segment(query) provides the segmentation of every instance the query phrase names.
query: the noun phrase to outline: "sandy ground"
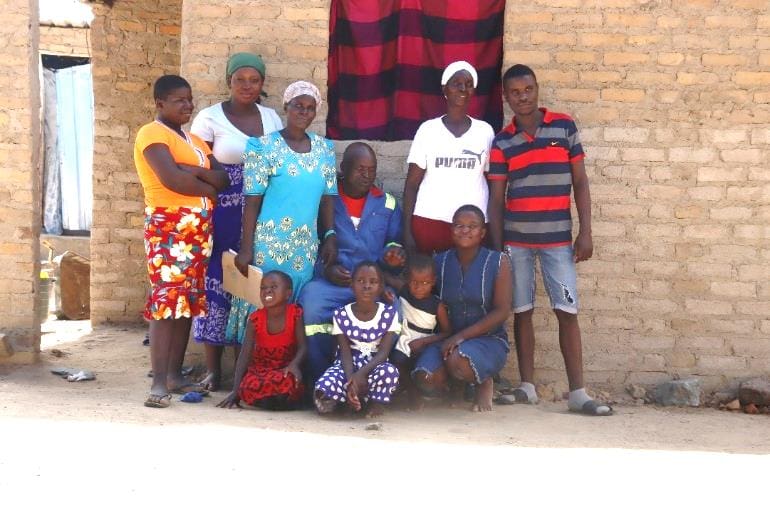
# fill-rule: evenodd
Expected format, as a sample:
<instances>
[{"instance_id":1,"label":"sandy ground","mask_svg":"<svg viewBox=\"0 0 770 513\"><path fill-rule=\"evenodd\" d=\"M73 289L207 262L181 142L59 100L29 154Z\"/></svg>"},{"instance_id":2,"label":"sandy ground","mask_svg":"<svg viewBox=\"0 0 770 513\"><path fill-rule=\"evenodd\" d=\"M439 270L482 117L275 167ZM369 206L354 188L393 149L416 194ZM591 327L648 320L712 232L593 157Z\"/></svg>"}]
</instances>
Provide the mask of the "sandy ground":
<instances>
[{"instance_id":1,"label":"sandy ground","mask_svg":"<svg viewBox=\"0 0 770 513\"><path fill-rule=\"evenodd\" d=\"M647 511L655 504L680 505L689 511L741 505L767 511L767 500L761 498L770 464L770 416L730 413L707 409L665 409L648 406L616 406L616 414L609 418L592 418L566 413L566 401L532 406L498 406L493 413L480 414L434 406L419 414L391 410L383 419L380 431L365 430L369 421L355 418L324 419L309 411L277 413L249 409L226 411L214 406L226 393L217 393L200 404L175 403L163 411L141 406L148 390L149 349L142 346L143 328L100 328L92 333L87 323L72 323L44 337L41 364L0 368L0 503L22 506L18 511L40 511L52 506L81 511L120 511L165 504L221 507L229 503L241 508L251 500L282 504L289 510L338 511L361 509L361 500L372 500L369 510L391 510L394 492L403 509L460 509L540 504L540 509L615 510ZM97 373L95 382L69 383L49 372L56 366L86 368ZM67 353L58 359L50 353L53 347Z\"/></svg>"}]
</instances>

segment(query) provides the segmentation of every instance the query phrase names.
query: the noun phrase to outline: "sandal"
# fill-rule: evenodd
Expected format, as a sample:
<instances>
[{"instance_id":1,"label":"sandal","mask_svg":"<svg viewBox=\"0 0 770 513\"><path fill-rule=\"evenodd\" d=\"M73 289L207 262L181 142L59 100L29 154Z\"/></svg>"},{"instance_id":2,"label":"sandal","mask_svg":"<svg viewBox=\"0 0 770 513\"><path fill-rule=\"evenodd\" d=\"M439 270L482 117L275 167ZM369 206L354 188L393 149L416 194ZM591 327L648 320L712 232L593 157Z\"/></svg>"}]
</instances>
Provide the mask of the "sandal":
<instances>
[{"instance_id":1,"label":"sandal","mask_svg":"<svg viewBox=\"0 0 770 513\"><path fill-rule=\"evenodd\" d=\"M591 416L611 416L614 411L611 406L598 402L594 400L589 400L584 403L580 409L569 409L573 412ZM599 411L600 408L607 408L607 411Z\"/></svg>"},{"instance_id":2,"label":"sandal","mask_svg":"<svg viewBox=\"0 0 770 513\"><path fill-rule=\"evenodd\" d=\"M162 395L156 394L150 394L144 403L144 406L154 408L166 408L170 406L171 402L171 395L169 394Z\"/></svg>"},{"instance_id":3,"label":"sandal","mask_svg":"<svg viewBox=\"0 0 770 513\"><path fill-rule=\"evenodd\" d=\"M172 394L184 395L189 392L196 392L204 396L209 396L209 391L199 384L192 383L186 383L168 391Z\"/></svg>"},{"instance_id":4,"label":"sandal","mask_svg":"<svg viewBox=\"0 0 770 513\"><path fill-rule=\"evenodd\" d=\"M496 398L494 402L501 405L528 404L536 404L538 400L530 401L525 391L519 388L517 388L512 390L512 392L508 394L502 394Z\"/></svg>"}]
</instances>

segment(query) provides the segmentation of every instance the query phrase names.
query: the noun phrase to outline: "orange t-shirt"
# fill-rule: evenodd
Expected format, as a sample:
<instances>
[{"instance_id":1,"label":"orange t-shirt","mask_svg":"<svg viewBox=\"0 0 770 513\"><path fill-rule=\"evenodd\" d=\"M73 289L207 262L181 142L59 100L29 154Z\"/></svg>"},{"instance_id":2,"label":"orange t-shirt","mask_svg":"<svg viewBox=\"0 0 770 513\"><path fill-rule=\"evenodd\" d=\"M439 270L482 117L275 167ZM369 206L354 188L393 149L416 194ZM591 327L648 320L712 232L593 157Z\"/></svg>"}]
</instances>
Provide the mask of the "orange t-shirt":
<instances>
[{"instance_id":1,"label":"orange t-shirt","mask_svg":"<svg viewBox=\"0 0 770 513\"><path fill-rule=\"evenodd\" d=\"M146 148L153 144L162 144L167 146L175 162L181 164L210 168L210 163L207 156L211 152L204 141L195 135L185 132L186 139L161 123L155 121L141 127L138 131L134 147L134 161L140 181L144 190L145 204L149 207L198 207L208 209L212 208L212 203L208 198L184 195L171 190L164 186L146 159L143 153Z\"/></svg>"}]
</instances>

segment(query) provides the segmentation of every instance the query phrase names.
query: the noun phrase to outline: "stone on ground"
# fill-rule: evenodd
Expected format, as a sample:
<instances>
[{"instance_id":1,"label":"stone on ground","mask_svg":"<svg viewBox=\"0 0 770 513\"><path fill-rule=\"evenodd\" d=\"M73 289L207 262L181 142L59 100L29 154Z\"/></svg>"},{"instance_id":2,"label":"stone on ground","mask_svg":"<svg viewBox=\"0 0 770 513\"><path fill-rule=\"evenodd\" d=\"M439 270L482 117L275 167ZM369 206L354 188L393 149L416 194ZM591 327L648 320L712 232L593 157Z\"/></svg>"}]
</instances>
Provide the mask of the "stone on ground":
<instances>
[{"instance_id":1,"label":"stone on ground","mask_svg":"<svg viewBox=\"0 0 770 513\"><path fill-rule=\"evenodd\" d=\"M696 378L686 378L688 379L673 380L662 383L657 386L655 390L655 400L657 404L664 406L691 406L695 407L700 406L701 388L700 381Z\"/></svg>"},{"instance_id":2,"label":"stone on ground","mask_svg":"<svg viewBox=\"0 0 770 513\"><path fill-rule=\"evenodd\" d=\"M742 404L753 404L757 406L770 406L770 381L766 378L755 378L742 383L740 387L738 396Z\"/></svg>"}]
</instances>

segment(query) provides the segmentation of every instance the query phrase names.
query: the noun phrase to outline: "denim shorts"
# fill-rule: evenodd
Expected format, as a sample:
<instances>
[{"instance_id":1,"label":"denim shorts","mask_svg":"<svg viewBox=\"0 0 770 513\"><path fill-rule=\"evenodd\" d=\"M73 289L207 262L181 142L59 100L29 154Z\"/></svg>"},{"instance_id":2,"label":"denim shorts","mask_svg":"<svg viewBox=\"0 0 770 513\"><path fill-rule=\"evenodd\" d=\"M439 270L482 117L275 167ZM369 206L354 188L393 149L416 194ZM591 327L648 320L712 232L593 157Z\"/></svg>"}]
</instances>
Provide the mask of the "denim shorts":
<instances>
[{"instance_id":1,"label":"denim shorts","mask_svg":"<svg viewBox=\"0 0 770 513\"><path fill-rule=\"evenodd\" d=\"M532 248L508 245L505 250L511 260L513 279L513 313L520 313L533 309L535 305L535 259L539 259L544 285L549 296L552 309L556 309L573 314L577 314L578 310L577 280L573 249L571 245L560 246L548 248Z\"/></svg>"},{"instance_id":2,"label":"denim shorts","mask_svg":"<svg viewBox=\"0 0 770 513\"><path fill-rule=\"evenodd\" d=\"M505 365L509 349L507 341L503 338L496 336L482 336L462 341L458 347L459 354L467 359L474 373L475 383L479 384L498 373ZM431 374L444 365L444 361L440 343L434 343L425 348L417 357L412 376L417 372L421 371Z\"/></svg>"}]
</instances>

